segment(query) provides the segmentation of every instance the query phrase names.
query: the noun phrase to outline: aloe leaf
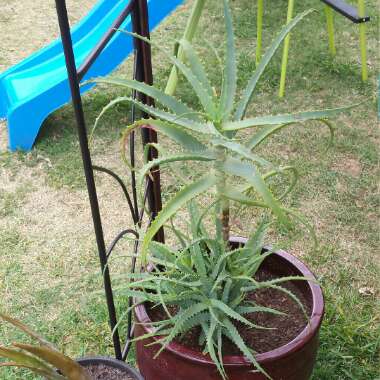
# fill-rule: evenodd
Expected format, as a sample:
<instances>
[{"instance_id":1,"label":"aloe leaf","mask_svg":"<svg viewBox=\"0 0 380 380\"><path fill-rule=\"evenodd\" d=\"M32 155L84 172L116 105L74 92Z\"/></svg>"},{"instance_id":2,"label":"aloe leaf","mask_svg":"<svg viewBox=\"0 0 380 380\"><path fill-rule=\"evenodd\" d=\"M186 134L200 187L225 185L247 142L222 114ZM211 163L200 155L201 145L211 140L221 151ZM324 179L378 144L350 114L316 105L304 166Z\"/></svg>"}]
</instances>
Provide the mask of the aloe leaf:
<instances>
[{"instance_id":1,"label":"aloe leaf","mask_svg":"<svg viewBox=\"0 0 380 380\"><path fill-rule=\"evenodd\" d=\"M271 177L281 174L283 174L288 171L292 173L292 177L290 185L287 188L279 197L278 195L278 200L281 200L285 198L294 188L298 181L299 176L298 172L296 168L292 166L284 166L271 171L263 175L264 180L266 180Z\"/></svg>"},{"instance_id":2,"label":"aloe leaf","mask_svg":"<svg viewBox=\"0 0 380 380\"><path fill-rule=\"evenodd\" d=\"M247 182L251 184L257 193L261 196L268 208L270 208L277 217L282 224L290 228L290 223L289 219L285 213L282 209L278 201L274 197L271 192L264 180L260 174L254 166L248 163L245 163L235 159L230 159L226 160L222 166L222 170L228 174L238 176L244 178Z\"/></svg>"},{"instance_id":3,"label":"aloe leaf","mask_svg":"<svg viewBox=\"0 0 380 380\"><path fill-rule=\"evenodd\" d=\"M228 302L230 295L231 288L232 286L232 282L231 278L227 278L223 291L222 296L222 302L226 304Z\"/></svg>"},{"instance_id":4,"label":"aloe leaf","mask_svg":"<svg viewBox=\"0 0 380 380\"><path fill-rule=\"evenodd\" d=\"M311 120L317 120L324 119L338 115L363 103L359 103L357 104L331 109L304 112L292 114L286 114L271 116L273 115L243 119L245 120L231 122L227 122L223 124L223 130L228 131L234 131L244 129L251 128L264 125L269 125L286 124L298 122L303 122Z\"/></svg>"},{"instance_id":5,"label":"aloe leaf","mask_svg":"<svg viewBox=\"0 0 380 380\"><path fill-rule=\"evenodd\" d=\"M216 279L218 275L219 275L221 271L221 267L224 262L225 264L226 259L232 255L237 253L233 251L227 251L229 252L225 252L219 257L211 274L211 278L214 279Z\"/></svg>"},{"instance_id":6,"label":"aloe leaf","mask_svg":"<svg viewBox=\"0 0 380 380\"><path fill-rule=\"evenodd\" d=\"M318 246L318 241L316 233L313 225L304 217L297 212L291 209L287 208L286 207L285 212L286 212L292 216L300 223L305 226L312 238L314 243L314 247L317 248Z\"/></svg>"},{"instance_id":7,"label":"aloe leaf","mask_svg":"<svg viewBox=\"0 0 380 380\"><path fill-rule=\"evenodd\" d=\"M52 349L56 349L52 344L47 341L27 326L21 322L7 315L0 312L0 319L2 319L7 322L11 324L18 329L22 331L31 337L36 340L42 345L49 347Z\"/></svg>"},{"instance_id":8,"label":"aloe leaf","mask_svg":"<svg viewBox=\"0 0 380 380\"><path fill-rule=\"evenodd\" d=\"M287 314L285 313L275 309L261 306L239 306L241 307L237 307L236 311L240 314L248 314L260 312L267 313L275 315L283 316Z\"/></svg>"},{"instance_id":9,"label":"aloe leaf","mask_svg":"<svg viewBox=\"0 0 380 380\"><path fill-rule=\"evenodd\" d=\"M250 327L260 329L272 329L270 328L269 328L257 325L251 322L247 319L235 311L231 308L225 303L219 300L215 299L210 299L209 301L213 307L217 308L225 314L234 319Z\"/></svg>"},{"instance_id":10,"label":"aloe leaf","mask_svg":"<svg viewBox=\"0 0 380 380\"><path fill-rule=\"evenodd\" d=\"M222 87L220 104L220 108L219 112L223 115L223 119L227 119L230 115L232 111L233 106L236 93L237 83L237 77L236 56L234 40L234 34L233 27L232 16L228 0L224 0L224 16L227 36L226 59L226 67L224 73L224 78Z\"/></svg>"},{"instance_id":11,"label":"aloe leaf","mask_svg":"<svg viewBox=\"0 0 380 380\"><path fill-rule=\"evenodd\" d=\"M250 138L247 144L248 149L252 149L256 148L259 144L266 140L268 137L284 128L298 123L284 123L286 124L274 125L269 125L263 128L253 136ZM332 143L334 136L334 129L332 125L326 120L322 119L316 119L316 121L318 121L324 124L329 128L330 134L330 144Z\"/></svg>"},{"instance_id":12,"label":"aloe leaf","mask_svg":"<svg viewBox=\"0 0 380 380\"><path fill-rule=\"evenodd\" d=\"M238 190L233 188L232 186L226 186L223 193L224 196L229 199L245 205L257 207L268 208L268 206L266 203L256 200L252 199ZM250 187L251 189L251 184Z\"/></svg>"},{"instance_id":13,"label":"aloe leaf","mask_svg":"<svg viewBox=\"0 0 380 380\"><path fill-rule=\"evenodd\" d=\"M143 82L135 80L119 78L106 78L98 77L100 78L95 78L87 82L93 82L99 84L115 85L138 91L152 98L159 103L164 106L171 110L174 114L179 115L186 115L186 117L195 121L200 122L200 119L196 112L188 106L184 104L179 101L174 97L169 95L158 89Z\"/></svg>"},{"instance_id":14,"label":"aloe leaf","mask_svg":"<svg viewBox=\"0 0 380 380\"><path fill-rule=\"evenodd\" d=\"M66 377L59 375L56 371L52 370L47 370L39 368L36 368L32 366L25 365L19 364L16 362L2 362L1 364L0 362L0 367L15 367L20 368L27 369L44 378L48 380L67 380Z\"/></svg>"},{"instance_id":15,"label":"aloe leaf","mask_svg":"<svg viewBox=\"0 0 380 380\"><path fill-rule=\"evenodd\" d=\"M274 125L270 125L266 126L261 129L249 139L247 144L247 148L251 150L255 148L261 143L265 141L268 137L282 129L295 123L285 123L287 124Z\"/></svg>"},{"instance_id":16,"label":"aloe leaf","mask_svg":"<svg viewBox=\"0 0 380 380\"><path fill-rule=\"evenodd\" d=\"M30 355L16 350L4 347L0 347L0 357L7 358L5 359L11 360L20 365L25 365L36 368L48 370L51 370L51 368L45 364L45 363Z\"/></svg>"},{"instance_id":17,"label":"aloe leaf","mask_svg":"<svg viewBox=\"0 0 380 380\"><path fill-rule=\"evenodd\" d=\"M199 152L204 151L207 149L201 142L191 135L182 130L182 129L174 124L168 123L160 120L152 119L143 119L138 121L126 128L121 139L121 154L124 161L127 166L132 170L134 169L129 161L127 157L127 139L136 128L146 126L146 125L153 126L158 132L162 133L171 139L176 142L184 148L189 151L195 151ZM158 145L150 143L149 145L154 148L158 150L160 149ZM147 150L144 149L144 155L146 154Z\"/></svg>"},{"instance_id":18,"label":"aloe leaf","mask_svg":"<svg viewBox=\"0 0 380 380\"><path fill-rule=\"evenodd\" d=\"M254 234L248 239L245 245L245 248L250 251L250 256L256 256L261 254L262 249L264 242L264 238L266 234L267 230L270 225L267 220L264 219L259 225L256 230Z\"/></svg>"},{"instance_id":19,"label":"aloe leaf","mask_svg":"<svg viewBox=\"0 0 380 380\"><path fill-rule=\"evenodd\" d=\"M171 229L176 236L182 248L185 248L188 241L189 241L188 237L177 228L174 225L173 219L174 218L170 219L170 224L169 226L165 225L167 229L168 228Z\"/></svg>"},{"instance_id":20,"label":"aloe leaf","mask_svg":"<svg viewBox=\"0 0 380 380\"><path fill-rule=\"evenodd\" d=\"M243 145L231 140L217 138L211 140L210 143L215 146L221 146L237 154L241 157L260 164L260 165L265 166L273 167L273 166L270 162L259 156L251 152L248 148Z\"/></svg>"},{"instance_id":21,"label":"aloe leaf","mask_svg":"<svg viewBox=\"0 0 380 380\"><path fill-rule=\"evenodd\" d=\"M215 333L217 326L217 321L213 318L212 318L210 323L210 327L207 332L206 336L206 340L208 352L211 358L215 364L219 372L223 379L227 379L227 376L224 369L223 364L218 358L215 351L214 344L214 339L213 337Z\"/></svg>"},{"instance_id":22,"label":"aloe leaf","mask_svg":"<svg viewBox=\"0 0 380 380\"><path fill-rule=\"evenodd\" d=\"M181 208L189 201L199 195L205 192L216 184L216 179L214 175L209 175L187 186L176 194L159 213L147 230L142 243L141 250L141 255L143 263L146 263L146 259L149 245L155 235L164 224Z\"/></svg>"},{"instance_id":23,"label":"aloe leaf","mask_svg":"<svg viewBox=\"0 0 380 380\"><path fill-rule=\"evenodd\" d=\"M84 368L74 361L68 357L57 351L46 347L38 347L26 344L16 343L14 345L19 348L23 350L27 351L51 364L62 372L62 374L66 376L70 379L83 380L91 380Z\"/></svg>"},{"instance_id":24,"label":"aloe leaf","mask_svg":"<svg viewBox=\"0 0 380 380\"><path fill-rule=\"evenodd\" d=\"M209 134L213 133L208 124L204 124L193 121L189 119L184 116L179 115L179 116L160 109L159 108L147 105L131 97L118 97L105 106L97 117L92 130L92 134L93 134L99 123L104 114L113 107L118 104L127 102L135 105L143 111L152 116L161 119L170 123L174 123L180 125L184 128L201 133Z\"/></svg>"},{"instance_id":25,"label":"aloe leaf","mask_svg":"<svg viewBox=\"0 0 380 380\"><path fill-rule=\"evenodd\" d=\"M166 157L161 157L150 161L142 167L139 171L139 176L138 183L141 189L144 179L147 174L152 168L157 167L164 164L183 161L189 162L190 161L211 161L216 160L211 155L207 155L207 151L203 154L179 154Z\"/></svg>"},{"instance_id":26,"label":"aloe leaf","mask_svg":"<svg viewBox=\"0 0 380 380\"><path fill-rule=\"evenodd\" d=\"M134 33L122 31L132 36L152 45L169 58L170 61L180 70L194 90L206 113L211 116L215 116L216 112L216 106L212 97L208 94L207 90L203 86L200 80L192 70L177 58L169 54L157 44L154 43L149 39Z\"/></svg>"},{"instance_id":27,"label":"aloe leaf","mask_svg":"<svg viewBox=\"0 0 380 380\"><path fill-rule=\"evenodd\" d=\"M206 72L203 65L200 60L198 55L190 43L186 40L183 39L179 42L186 56L186 59L192 71L197 78L208 93L210 97L214 97L214 92L209 80Z\"/></svg>"},{"instance_id":28,"label":"aloe leaf","mask_svg":"<svg viewBox=\"0 0 380 380\"><path fill-rule=\"evenodd\" d=\"M285 293L287 295L299 306L302 311L304 315L306 320L309 320L309 317L306 310L304 306L297 296L295 295L289 290L283 287L276 285L268 285L270 288L278 290L281 292Z\"/></svg>"},{"instance_id":29,"label":"aloe leaf","mask_svg":"<svg viewBox=\"0 0 380 380\"><path fill-rule=\"evenodd\" d=\"M201 152L207 149L205 145L200 142L197 138L186 132L175 124L165 123L167 122L155 119L148 119L137 122L139 125L143 125L147 123L148 125L152 125L157 131L162 133L180 145L184 148L189 151L196 152Z\"/></svg>"},{"instance_id":30,"label":"aloe leaf","mask_svg":"<svg viewBox=\"0 0 380 380\"><path fill-rule=\"evenodd\" d=\"M235 326L228 320L224 322L226 326L226 329L223 329L223 334L229 338L239 349L256 368L262 373L270 379L273 380L260 364L257 361L251 351L247 346L243 340Z\"/></svg>"},{"instance_id":31,"label":"aloe leaf","mask_svg":"<svg viewBox=\"0 0 380 380\"><path fill-rule=\"evenodd\" d=\"M154 357L156 357L164 350L166 345L170 343L175 337L183 331L183 325L190 319L196 315L208 309L208 306L204 303L199 303L194 305L193 305L187 309L178 313L175 317L176 321L169 335L164 338L162 347L157 352Z\"/></svg>"},{"instance_id":32,"label":"aloe leaf","mask_svg":"<svg viewBox=\"0 0 380 380\"><path fill-rule=\"evenodd\" d=\"M258 82L264 71L284 39L291 31L302 19L314 10L309 10L300 14L296 17L282 29L262 58L247 86L243 93L242 98L238 104L234 117L234 120L241 120L244 116L248 105Z\"/></svg>"}]
</instances>

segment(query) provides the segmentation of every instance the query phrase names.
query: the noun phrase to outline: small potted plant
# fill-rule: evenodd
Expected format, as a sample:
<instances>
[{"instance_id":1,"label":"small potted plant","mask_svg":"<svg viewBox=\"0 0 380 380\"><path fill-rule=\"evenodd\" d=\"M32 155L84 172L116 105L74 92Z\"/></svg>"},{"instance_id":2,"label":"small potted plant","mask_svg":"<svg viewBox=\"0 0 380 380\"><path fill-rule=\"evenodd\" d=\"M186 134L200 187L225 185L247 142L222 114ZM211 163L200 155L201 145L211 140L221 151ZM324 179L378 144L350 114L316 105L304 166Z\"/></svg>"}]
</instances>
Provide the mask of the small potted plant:
<instances>
[{"instance_id":1,"label":"small potted plant","mask_svg":"<svg viewBox=\"0 0 380 380\"><path fill-rule=\"evenodd\" d=\"M0 361L0 367L10 366L27 369L46 379L55 380L144 380L139 373L125 363L108 357L90 357L74 360L60 352L50 343L19 321L0 313L0 319L9 323L19 330L25 333L38 342L38 345L34 345L22 343L13 343L11 347L4 347L0 346L0 357L8 361Z\"/></svg>"},{"instance_id":2,"label":"small potted plant","mask_svg":"<svg viewBox=\"0 0 380 380\"><path fill-rule=\"evenodd\" d=\"M179 153L165 156L165 149L159 144L153 144L160 154L159 158L146 163L138 172L138 182L143 195L144 178L158 166L176 162L195 162L199 163L183 188L168 201L143 235L140 250L143 272L127 276L133 281L124 285L122 291L127 295L137 297L134 307L136 320L135 336L139 368L146 380L185 380L204 379L257 380L267 378L289 380L306 380L311 376L318 347L318 332L322 321L324 308L322 292L313 275L305 265L289 253L263 246L265 231L271 223L266 216L257 226L256 231L246 239L230 237L230 208L232 203L260 208L287 228L291 228L296 222L313 231L301 215L285 206L281 201L293 189L298 177L296 167L275 165L256 154L255 149L276 132L295 123L317 120L333 129L327 120L350 107L282 115L245 118L246 111L257 84L267 65L286 36L310 11L301 14L283 28L267 51L242 94L237 101L237 70L232 19L228 1L224 0L224 16L226 27L226 56L219 93L210 83L206 71L192 45L185 39L179 41L184 60L168 56L178 71L192 87L203 109L196 111L176 98L154 87L131 80L97 78L96 82L124 86L153 98L159 106L148 106L128 96L117 98L105 107L98 119L111 107L121 102L131 102L153 118L139 120L125 130L122 143L123 154L126 161L125 146L129 135L138 128L151 127L180 146ZM179 239L180 247L171 247L154 241L154 237L185 205L189 205L189 236L175 225L170 226ZM291 179L288 190L275 196L274 185L269 184L273 178L288 175ZM210 203L199 211L194 200L207 193L212 197ZM148 39L134 35L147 43L152 43ZM211 217L213 222L203 223Z\"/></svg>"}]
</instances>

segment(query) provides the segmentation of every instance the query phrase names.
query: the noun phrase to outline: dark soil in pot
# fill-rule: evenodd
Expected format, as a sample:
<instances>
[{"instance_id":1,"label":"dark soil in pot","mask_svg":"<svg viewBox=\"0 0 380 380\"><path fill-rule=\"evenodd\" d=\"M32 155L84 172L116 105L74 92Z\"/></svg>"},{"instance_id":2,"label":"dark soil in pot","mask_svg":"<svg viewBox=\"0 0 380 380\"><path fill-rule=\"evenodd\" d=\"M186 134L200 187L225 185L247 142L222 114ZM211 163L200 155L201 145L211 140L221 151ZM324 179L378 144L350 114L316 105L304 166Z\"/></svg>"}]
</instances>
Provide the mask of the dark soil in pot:
<instances>
[{"instance_id":1,"label":"dark soil in pot","mask_svg":"<svg viewBox=\"0 0 380 380\"><path fill-rule=\"evenodd\" d=\"M89 357L78 359L77 362L83 367L87 370L93 380L143 380L142 376L133 368L124 362L112 358L106 357Z\"/></svg>"},{"instance_id":2,"label":"dark soil in pot","mask_svg":"<svg viewBox=\"0 0 380 380\"><path fill-rule=\"evenodd\" d=\"M285 315L276 315L263 312L261 313L254 313L246 315L247 319L253 323L265 327L272 328L272 330L257 329L253 329L241 323L237 322L235 324L240 334L249 347L258 353L268 352L286 344L298 336L307 325L307 320L304 312L296 302L283 292L275 289L261 289L261 290L249 293L246 300L253 301L258 305L274 309L285 313ZM194 328L183 336L176 339L176 342L184 345L192 349L202 352L203 348L198 345L200 330L199 328ZM292 282L280 284L290 291L297 297L304 307L308 317L311 315L312 303L310 297L306 297L302 290ZM168 317L163 308L159 307L151 308L147 307L147 311L148 315L152 321L158 321L167 319ZM231 343L228 339L224 339L223 346L224 350L223 355L240 355L241 353L237 347ZM274 274L265 269L261 269L254 278L258 281L265 281L277 278ZM175 314L176 310L172 308L171 313Z\"/></svg>"},{"instance_id":3,"label":"dark soil in pot","mask_svg":"<svg viewBox=\"0 0 380 380\"><path fill-rule=\"evenodd\" d=\"M118 369L101 364L99 365L91 365L86 367L86 369L90 375L93 380L133 380L135 379L129 376L129 375Z\"/></svg>"}]
</instances>

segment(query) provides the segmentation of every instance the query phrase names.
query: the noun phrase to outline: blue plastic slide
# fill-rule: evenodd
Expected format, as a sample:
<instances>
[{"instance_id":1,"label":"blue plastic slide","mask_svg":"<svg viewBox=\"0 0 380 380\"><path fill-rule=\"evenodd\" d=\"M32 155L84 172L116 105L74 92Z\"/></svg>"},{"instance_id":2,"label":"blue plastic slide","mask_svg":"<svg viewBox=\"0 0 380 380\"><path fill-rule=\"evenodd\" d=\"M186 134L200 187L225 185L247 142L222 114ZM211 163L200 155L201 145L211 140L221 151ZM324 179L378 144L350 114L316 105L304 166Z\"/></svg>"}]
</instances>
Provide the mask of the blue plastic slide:
<instances>
[{"instance_id":1,"label":"blue plastic slide","mask_svg":"<svg viewBox=\"0 0 380 380\"><path fill-rule=\"evenodd\" d=\"M49 114L70 101L70 94L65 63L61 41L57 40L0 75L0 118L6 118L8 123L9 145L10 150L30 150L37 136L42 123ZM96 44L110 27L117 17L128 4L130 0L100 0L87 16L72 29L72 36L76 61L78 67ZM112 71L132 52L133 44L131 37L123 33L116 33L88 72L84 79L106 75ZM184 0L148 0L149 7L150 27L154 28ZM131 30L131 20L129 16L120 28ZM88 90L89 86L81 90Z\"/></svg>"}]
</instances>

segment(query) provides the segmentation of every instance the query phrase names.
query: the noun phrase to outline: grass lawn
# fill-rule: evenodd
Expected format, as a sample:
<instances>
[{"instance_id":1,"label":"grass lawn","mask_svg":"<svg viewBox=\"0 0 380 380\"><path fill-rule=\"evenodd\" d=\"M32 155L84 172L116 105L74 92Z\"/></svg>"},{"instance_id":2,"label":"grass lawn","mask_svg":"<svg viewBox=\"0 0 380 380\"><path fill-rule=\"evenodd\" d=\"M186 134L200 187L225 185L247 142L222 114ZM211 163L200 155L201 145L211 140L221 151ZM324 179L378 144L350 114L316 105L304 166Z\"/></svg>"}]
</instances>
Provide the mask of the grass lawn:
<instances>
[{"instance_id":1,"label":"grass lawn","mask_svg":"<svg viewBox=\"0 0 380 380\"><path fill-rule=\"evenodd\" d=\"M380 343L379 318L379 207L378 184L379 172L376 94L377 88L379 17L377 13L379 3L374 0L366 1L372 20L368 25L368 48L369 82L361 82L357 26L338 15L335 20L338 55L335 59L329 57L323 5L315 0L297 2L296 13L312 7L317 9L292 33L286 94L284 100L277 97L282 53L277 55L265 74L249 110L249 115L274 114L293 111L328 108L366 101L361 106L335 119L335 142L328 150L329 133L324 127L316 123L292 127L276 135L260 152L275 161L285 161L299 168L301 177L296 189L289 197L288 204L301 211L314 223L319 239L319 247L315 249L308 234L297 231L288 236L272 231L268 239L302 258L318 276L325 292L326 314L320 337L320 350L313 380L379 380L379 351ZM52 115L46 120L34 149L28 153L7 153L4 148L0 156L0 309L23 320L69 354L76 356L91 354L112 354L112 350L90 213L83 175L72 108L67 106ZM95 163L113 169L127 178L128 171L119 158L119 135L129 121L129 105L122 105L107 113L94 136L92 150ZM251 0L232 0L239 57L240 86L245 84L255 66L256 6ZM108 242L123 228L132 224L120 190L106 178L99 176L97 180L106 237ZM204 42L205 38L223 52L223 27L220 0L209 0L195 44L210 67L210 79L218 80L217 62ZM193 1L189 1L153 33L153 38L170 51L174 42L181 34ZM264 27L264 47L268 45L285 21L287 3L283 0L272 0L265 10ZM102 87L83 97L88 126L92 124L104 105L121 92L117 89ZM164 87L170 67L163 55L153 51L155 82ZM241 210L234 215L233 233L244 234L244 226L250 226L256 215L252 210ZM163 169L163 196L166 201L178 186L172 171ZM1 368L0 379L35 379L31 375ZM20 338L19 334L1 324L0 341L8 343ZM189 87L181 85L178 92L193 108L197 106ZM128 60L115 75L130 77L132 60ZM121 257L112 264L115 271L127 270L128 262ZM131 248L125 241L114 254L120 256ZM121 297L118 301L118 310L123 311L126 300ZM14 62L1 62L6 66ZM0 136L4 136L4 124Z\"/></svg>"}]
</instances>

